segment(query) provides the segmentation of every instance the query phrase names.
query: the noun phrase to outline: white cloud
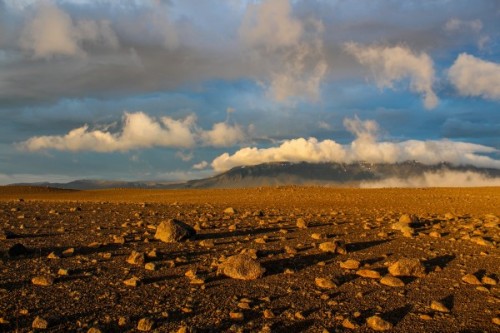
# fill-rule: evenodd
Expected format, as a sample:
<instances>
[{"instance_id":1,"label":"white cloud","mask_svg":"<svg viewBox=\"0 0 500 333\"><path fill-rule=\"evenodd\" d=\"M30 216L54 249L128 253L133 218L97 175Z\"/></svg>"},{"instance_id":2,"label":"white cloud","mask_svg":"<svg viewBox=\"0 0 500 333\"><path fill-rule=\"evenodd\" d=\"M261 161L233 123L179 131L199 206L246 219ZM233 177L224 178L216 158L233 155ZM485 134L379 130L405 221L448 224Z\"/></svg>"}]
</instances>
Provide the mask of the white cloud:
<instances>
[{"instance_id":1,"label":"white cloud","mask_svg":"<svg viewBox=\"0 0 500 333\"><path fill-rule=\"evenodd\" d=\"M38 151L52 149L63 151L91 151L102 152L125 151L136 149L157 147L192 148L198 145L220 147L227 147L243 142L247 139L247 133L237 124L229 124L229 121L217 123L209 130L203 130L196 125L196 117L192 115L179 120L168 117L153 118L142 112L125 113L123 119L123 126L121 130L116 132L110 132L110 126L99 126L91 131L87 125L74 129L65 135L36 136L17 144L18 148L29 151ZM190 153L184 153L180 151L175 155L184 161L189 161L194 156Z\"/></svg>"},{"instance_id":2,"label":"white cloud","mask_svg":"<svg viewBox=\"0 0 500 333\"><path fill-rule=\"evenodd\" d=\"M430 140L426 141L410 140L397 143L377 141L378 125L373 121L363 121L355 118L345 120L344 124L349 131L356 135L356 139L347 145L341 145L332 140L319 141L315 138L304 139L300 138L283 141L278 147L264 148L248 147L240 149L233 154L224 153L213 160L211 165L214 170L219 172L243 165L254 165L263 163L284 161L295 162L326 162L349 163L357 161L364 161L374 163L391 163L415 160L425 164L435 164L441 162L447 162L457 165L473 165L483 167L491 167L500 168L500 161L481 154L498 152L495 148L481 145L462 142L454 142L447 140Z\"/></svg>"},{"instance_id":3,"label":"white cloud","mask_svg":"<svg viewBox=\"0 0 500 333\"><path fill-rule=\"evenodd\" d=\"M50 58L54 56L81 56L86 54L81 45L85 42L100 43L109 47L116 48L118 45L118 39L111 27L109 21L102 21L82 20L74 22L69 14L68 14L53 3L44 1L36 4L36 11L33 17L29 18L26 22L18 45L23 49L32 52L35 58Z\"/></svg>"},{"instance_id":4,"label":"white cloud","mask_svg":"<svg viewBox=\"0 0 500 333\"><path fill-rule=\"evenodd\" d=\"M30 151L36 151L48 149L52 149L64 151L91 151L102 152L125 151L142 148L148 148L156 146L167 147L189 148L195 146L195 138L192 132L195 119L192 115L182 120L177 120L167 117L162 117L158 121L141 112L135 113L125 113L123 128L119 133L112 133L108 131L92 130L86 125L76 129L72 130L67 134L62 136L43 136L33 137L17 145L21 148Z\"/></svg>"},{"instance_id":5,"label":"white cloud","mask_svg":"<svg viewBox=\"0 0 500 333\"><path fill-rule=\"evenodd\" d=\"M483 27L483 25L482 21L478 19L474 20L461 20L456 18L452 18L447 21L444 28L446 31L453 32L463 30L470 30L477 33L481 31Z\"/></svg>"},{"instance_id":6,"label":"white cloud","mask_svg":"<svg viewBox=\"0 0 500 333\"><path fill-rule=\"evenodd\" d=\"M481 96L489 99L500 100L500 64L482 60L466 53L462 53L457 58L449 70L448 75L449 79L461 95L468 96Z\"/></svg>"},{"instance_id":7,"label":"white cloud","mask_svg":"<svg viewBox=\"0 0 500 333\"><path fill-rule=\"evenodd\" d=\"M433 90L434 74L435 76L433 62L430 56L423 52L416 54L408 48L404 46L387 47L374 45L370 46L363 46L352 42L344 44L344 49L355 57L363 65L368 67L371 71L377 84L381 88L392 88L395 81L398 81L407 78L410 80L410 88L413 92L420 93L423 97L424 106L428 109L432 109L436 107L438 103L438 98Z\"/></svg>"},{"instance_id":8,"label":"white cloud","mask_svg":"<svg viewBox=\"0 0 500 333\"><path fill-rule=\"evenodd\" d=\"M246 135L243 129L238 125L231 125L225 122L221 122L213 125L212 130L202 131L201 136L204 143L206 145L217 147L227 147L242 142L246 139Z\"/></svg>"},{"instance_id":9,"label":"white cloud","mask_svg":"<svg viewBox=\"0 0 500 333\"><path fill-rule=\"evenodd\" d=\"M286 102L304 98L313 101L318 101L320 93L320 85L328 70L328 66L325 59L323 41L321 37L324 28L320 21L310 19L304 22L294 17L292 11L292 3L288 0L265 0L258 3L250 3L246 8L239 31L240 38L249 53L253 54L262 67L269 68L270 75L266 82L259 81L266 86L268 96L279 102Z\"/></svg>"},{"instance_id":10,"label":"white cloud","mask_svg":"<svg viewBox=\"0 0 500 333\"><path fill-rule=\"evenodd\" d=\"M207 168L209 164L208 163L207 161L200 161L202 162L193 165L192 168L197 170L201 170Z\"/></svg>"},{"instance_id":11,"label":"white cloud","mask_svg":"<svg viewBox=\"0 0 500 333\"><path fill-rule=\"evenodd\" d=\"M408 187L412 188L433 187L481 187L500 186L500 178L494 178L470 171L463 172L446 170L448 171L432 172L426 172L421 176L417 176L403 179L401 178L390 178L378 181L364 182L360 183L360 187L365 188L369 188Z\"/></svg>"}]
</instances>

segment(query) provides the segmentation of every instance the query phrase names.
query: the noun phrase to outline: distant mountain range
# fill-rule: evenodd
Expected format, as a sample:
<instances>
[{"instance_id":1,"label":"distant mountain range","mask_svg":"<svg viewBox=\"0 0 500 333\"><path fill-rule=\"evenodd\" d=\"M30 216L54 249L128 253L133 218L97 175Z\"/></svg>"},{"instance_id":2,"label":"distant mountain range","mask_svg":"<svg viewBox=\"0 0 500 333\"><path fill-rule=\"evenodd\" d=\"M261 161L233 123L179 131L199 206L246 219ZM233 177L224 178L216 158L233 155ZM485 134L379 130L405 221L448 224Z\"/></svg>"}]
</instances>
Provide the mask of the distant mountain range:
<instances>
[{"instance_id":1,"label":"distant mountain range","mask_svg":"<svg viewBox=\"0 0 500 333\"><path fill-rule=\"evenodd\" d=\"M442 163L434 165L427 165L414 161L405 162L389 164L383 163L376 164L359 162L349 164L337 163L312 163L302 162L298 163L284 162L267 163L253 166L240 166L212 177L184 182L152 181L137 181L77 180L67 183L25 183L12 185L24 185L83 190L94 189L121 188L169 189L204 188L238 188L268 186L297 185L338 186L347 187L358 187L361 183L382 181L388 179L409 179L423 176L429 173L435 174L449 172L472 173L491 178L500 178L500 169L482 168L471 166L457 166L447 163Z\"/></svg>"}]
</instances>

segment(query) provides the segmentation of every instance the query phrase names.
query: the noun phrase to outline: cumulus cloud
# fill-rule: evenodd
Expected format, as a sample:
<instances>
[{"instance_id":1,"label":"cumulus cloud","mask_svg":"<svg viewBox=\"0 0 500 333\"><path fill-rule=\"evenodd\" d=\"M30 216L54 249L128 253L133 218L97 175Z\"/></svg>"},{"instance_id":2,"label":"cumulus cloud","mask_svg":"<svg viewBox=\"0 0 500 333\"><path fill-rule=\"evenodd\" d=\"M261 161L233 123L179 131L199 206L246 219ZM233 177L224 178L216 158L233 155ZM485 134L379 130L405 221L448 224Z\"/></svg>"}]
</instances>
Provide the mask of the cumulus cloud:
<instances>
[{"instance_id":1,"label":"cumulus cloud","mask_svg":"<svg viewBox=\"0 0 500 333\"><path fill-rule=\"evenodd\" d=\"M359 187L366 188L395 188L408 187L412 188L433 187L481 187L500 186L500 178L496 177L496 178L486 176L486 175L470 171L463 172L447 170L448 171L430 172L426 172L421 176L412 177L403 179L401 178L390 178L378 181L362 182Z\"/></svg>"},{"instance_id":2,"label":"cumulus cloud","mask_svg":"<svg viewBox=\"0 0 500 333\"><path fill-rule=\"evenodd\" d=\"M448 72L449 79L461 95L483 97L488 99L499 100L500 98L500 64L483 60L463 52L457 58L454 63L450 68Z\"/></svg>"},{"instance_id":3,"label":"cumulus cloud","mask_svg":"<svg viewBox=\"0 0 500 333\"><path fill-rule=\"evenodd\" d=\"M293 16L292 6L289 0L266 0L259 3L250 3L247 7L239 31L240 39L250 52L257 52L258 62L270 65L270 78L264 84L270 97L279 102L284 102L297 99L305 98L311 101L315 101L319 99L321 83L327 73L328 67L324 54L324 46L322 38L324 27L320 21L313 19L302 21Z\"/></svg>"},{"instance_id":4,"label":"cumulus cloud","mask_svg":"<svg viewBox=\"0 0 500 333\"><path fill-rule=\"evenodd\" d=\"M19 144L20 148L30 151L38 151L48 149L52 149L64 151L93 151L100 152L127 151L133 149L154 147L155 146L166 147L189 148L195 146L195 140L192 130L194 124L195 118L191 116L181 120L176 120L169 117L161 117L158 121L141 112L135 113L125 113L123 121L123 127L121 131L116 133L112 133L108 131L96 130L89 130L88 124L72 130L68 134L61 136L41 136L33 137Z\"/></svg>"},{"instance_id":5,"label":"cumulus cloud","mask_svg":"<svg viewBox=\"0 0 500 333\"><path fill-rule=\"evenodd\" d=\"M356 57L359 62L370 69L379 88L392 88L395 81L397 81L407 78L410 82L410 90L422 95L424 106L428 109L432 109L436 107L438 103L438 98L433 90L434 74L435 76L433 62L430 56L423 52L417 54L405 46L399 46L389 47L372 45L370 46L364 46L353 42L349 42L344 45L344 50Z\"/></svg>"},{"instance_id":6,"label":"cumulus cloud","mask_svg":"<svg viewBox=\"0 0 500 333\"><path fill-rule=\"evenodd\" d=\"M38 151L50 149L65 151L89 151L102 152L127 151L135 149L158 147L193 148L198 144L206 146L219 147L227 147L244 141L247 137L246 133L239 125L226 122L217 123L209 130L203 130L196 125L196 119L194 115L178 120L168 117L153 118L142 112L124 113L122 129L116 132L111 132L108 126L100 126L104 129L96 129L90 130L88 124L72 130L65 135L36 136L17 144L18 148L29 151ZM178 152L176 156L185 161L189 161L193 156L189 153Z\"/></svg>"},{"instance_id":7,"label":"cumulus cloud","mask_svg":"<svg viewBox=\"0 0 500 333\"><path fill-rule=\"evenodd\" d=\"M110 22L105 20L100 21L86 20L73 21L70 15L51 2L47 2L43 1L35 5L36 9L33 17L27 20L18 44L21 48L32 53L35 58L50 58L54 56L81 56L86 54L83 48L83 43L88 43L101 44L113 48L118 47L118 39L111 27Z\"/></svg>"},{"instance_id":8,"label":"cumulus cloud","mask_svg":"<svg viewBox=\"0 0 500 333\"><path fill-rule=\"evenodd\" d=\"M474 166L500 168L500 161L482 154L499 152L494 148L476 144L461 142L455 142L447 140L429 140L425 141L411 140L400 142L387 142L377 140L378 125L373 121L363 121L356 118L345 120L343 125L357 137L349 145L342 145L332 140L326 140L320 141L315 138L300 138L283 141L278 147L263 148L251 147L242 148L233 154L224 153L213 160L211 164L213 169L220 172L242 165L254 165L263 163L284 161L295 162L326 162L349 163L360 161L375 163L391 163L415 160L425 164L433 164L441 162L447 162L457 165L476 165Z\"/></svg>"},{"instance_id":9,"label":"cumulus cloud","mask_svg":"<svg viewBox=\"0 0 500 333\"><path fill-rule=\"evenodd\" d=\"M197 170L201 170L207 168L209 164L208 163L207 161L200 161L202 162L193 165L192 168Z\"/></svg>"},{"instance_id":10,"label":"cumulus cloud","mask_svg":"<svg viewBox=\"0 0 500 333\"><path fill-rule=\"evenodd\" d=\"M245 141L246 136L244 130L238 125L232 125L225 122L221 122L213 125L212 130L203 131L201 134L203 141L206 145L217 147L226 147L231 146L237 143Z\"/></svg>"}]
</instances>

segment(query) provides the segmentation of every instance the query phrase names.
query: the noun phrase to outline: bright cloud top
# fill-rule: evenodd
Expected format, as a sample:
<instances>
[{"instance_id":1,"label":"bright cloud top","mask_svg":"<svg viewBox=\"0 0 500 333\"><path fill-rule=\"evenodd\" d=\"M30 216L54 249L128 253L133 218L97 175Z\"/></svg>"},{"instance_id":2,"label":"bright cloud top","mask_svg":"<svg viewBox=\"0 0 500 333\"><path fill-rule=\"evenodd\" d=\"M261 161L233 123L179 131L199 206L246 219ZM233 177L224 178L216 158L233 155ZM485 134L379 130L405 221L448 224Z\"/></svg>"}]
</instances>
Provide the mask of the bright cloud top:
<instances>
[{"instance_id":1,"label":"bright cloud top","mask_svg":"<svg viewBox=\"0 0 500 333\"><path fill-rule=\"evenodd\" d=\"M424 53L416 54L408 48L403 46L386 47L373 45L371 46L365 46L351 42L345 44L344 49L349 53L355 56L360 63L370 69L377 83L380 88L392 88L395 81L398 81L407 78L410 80L410 89L415 92L423 95L424 105L427 109L432 109L436 107L438 103L438 99L432 87L435 73L432 59L428 54Z\"/></svg>"},{"instance_id":2,"label":"bright cloud top","mask_svg":"<svg viewBox=\"0 0 500 333\"><path fill-rule=\"evenodd\" d=\"M461 95L468 96L476 96L496 100L500 100L500 64L486 61L465 53L461 53L458 57L448 72L449 79Z\"/></svg>"},{"instance_id":3,"label":"bright cloud top","mask_svg":"<svg viewBox=\"0 0 500 333\"><path fill-rule=\"evenodd\" d=\"M207 131L197 128L195 116L189 116L184 119L178 120L168 117L162 117L157 120L142 112L135 113L125 113L123 120L123 128L118 132L113 133L109 131L95 130L89 130L88 124L77 128L62 136L36 136L18 144L18 148L30 151L37 151L49 149L64 151L89 151L102 152L127 151L135 149L158 147L187 148L193 148L199 142L204 145L220 147L233 145L244 140L246 136L243 130L237 125L231 125L224 123L215 123L212 129Z\"/></svg>"},{"instance_id":4,"label":"bright cloud top","mask_svg":"<svg viewBox=\"0 0 500 333\"><path fill-rule=\"evenodd\" d=\"M356 135L356 139L349 145L342 145L332 140L319 141L315 138L301 138L286 140L278 147L264 148L247 147L239 150L233 154L224 153L213 160L211 164L213 169L220 172L242 165L254 165L263 163L287 161L292 162L326 162L349 163L357 161L364 161L372 163L391 163L415 160L425 164L435 164L443 161L458 165L476 165L474 166L500 168L500 161L481 155L496 152L494 148L482 145L444 140L434 141L426 141L410 140L397 143L389 142L381 142L376 140L376 132L379 126L373 121L363 121L356 118L344 120L344 124L349 131Z\"/></svg>"}]
</instances>

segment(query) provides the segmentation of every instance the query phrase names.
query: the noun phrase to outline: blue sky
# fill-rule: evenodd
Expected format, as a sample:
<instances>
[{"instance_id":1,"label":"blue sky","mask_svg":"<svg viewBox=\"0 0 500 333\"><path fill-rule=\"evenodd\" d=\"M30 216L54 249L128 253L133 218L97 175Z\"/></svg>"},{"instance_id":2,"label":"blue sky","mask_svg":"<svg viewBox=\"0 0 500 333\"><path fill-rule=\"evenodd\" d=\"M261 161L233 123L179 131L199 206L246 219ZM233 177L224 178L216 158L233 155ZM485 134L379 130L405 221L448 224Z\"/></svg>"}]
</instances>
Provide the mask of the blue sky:
<instances>
[{"instance_id":1,"label":"blue sky","mask_svg":"<svg viewBox=\"0 0 500 333\"><path fill-rule=\"evenodd\" d=\"M290 0L241 1L237 0L176 0L164 1L2 0L0 7L0 184L28 181L65 181L84 178L138 180L155 179L174 180L204 177L243 164L253 164L278 160L324 162L351 162L357 160L392 162L414 159L430 164L441 161L500 168L500 3L495 0L462 1L437 0L415 1L376 0L370 2Z\"/></svg>"}]
</instances>

